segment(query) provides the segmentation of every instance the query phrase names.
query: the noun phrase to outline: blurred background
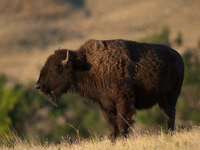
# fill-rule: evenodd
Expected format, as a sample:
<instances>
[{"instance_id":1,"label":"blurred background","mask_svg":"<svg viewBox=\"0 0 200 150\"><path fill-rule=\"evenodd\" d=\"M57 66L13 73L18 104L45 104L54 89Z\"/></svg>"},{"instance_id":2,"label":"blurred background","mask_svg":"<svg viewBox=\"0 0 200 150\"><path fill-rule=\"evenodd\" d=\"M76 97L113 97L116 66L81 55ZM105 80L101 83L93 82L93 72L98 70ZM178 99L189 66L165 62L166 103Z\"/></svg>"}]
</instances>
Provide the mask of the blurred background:
<instances>
[{"instance_id":1,"label":"blurred background","mask_svg":"<svg viewBox=\"0 0 200 150\"><path fill-rule=\"evenodd\" d=\"M0 5L0 123L1 131L0 138L5 138L5 134L10 135L9 129L15 130L19 136L31 140L37 140L55 142L59 142L64 139L76 139L80 137L87 138L95 135L102 136L108 135L108 128L100 112L95 105L92 105L76 95L72 94L63 95L61 104L57 107L55 107L47 101L46 97L41 95L34 90L34 85L39 75L40 70L45 62L47 57L60 47L75 50L79 48L83 43L89 39L96 39L100 40L111 39L124 39L152 43L162 43L176 49L183 56L185 64L185 77L181 94L178 100L177 106L176 127L178 129L200 124L200 93L199 89L200 83L200 62L199 58L200 54L200 0L100 0L96 1L90 0L35 0L30 2L29 0L1 0ZM152 110L139 112L133 118L137 121L136 127L143 132L161 129L166 130L166 118L156 105Z\"/></svg>"}]
</instances>

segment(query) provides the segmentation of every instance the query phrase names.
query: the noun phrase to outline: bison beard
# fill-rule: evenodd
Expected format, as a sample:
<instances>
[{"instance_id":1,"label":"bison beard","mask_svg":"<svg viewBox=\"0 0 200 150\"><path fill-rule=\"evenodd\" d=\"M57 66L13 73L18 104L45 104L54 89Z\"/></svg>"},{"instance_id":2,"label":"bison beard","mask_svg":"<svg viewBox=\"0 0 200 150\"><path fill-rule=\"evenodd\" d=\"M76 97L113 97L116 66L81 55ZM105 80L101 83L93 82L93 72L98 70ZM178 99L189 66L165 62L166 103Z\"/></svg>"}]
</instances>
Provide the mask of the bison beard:
<instances>
[{"instance_id":1,"label":"bison beard","mask_svg":"<svg viewBox=\"0 0 200 150\"><path fill-rule=\"evenodd\" d=\"M119 132L123 137L127 137L127 129L133 122L132 115L136 113L136 110L150 108L157 103L167 117L168 130L174 130L175 114L175 107L177 99L180 93L183 80L184 70L184 64L180 55L174 50L164 45L149 44L123 40L109 40L105 41L89 40L76 51L72 51L65 49L55 51L55 53L48 58L41 72L35 87L41 94L46 95L53 104L57 106L60 101L61 95L70 91L78 94L98 104L103 115L108 124L111 141L114 142Z\"/></svg>"},{"instance_id":2,"label":"bison beard","mask_svg":"<svg viewBox=\"0 0 200 150\"><path fill-rule=\"evenodd\" d=\"M57 106L60 100L60 98L59 94L58 94L51 92L52 93L47 95L49 101L53 103L51 104L55 104L53 105Z\"/></svg>"}]
</instances>

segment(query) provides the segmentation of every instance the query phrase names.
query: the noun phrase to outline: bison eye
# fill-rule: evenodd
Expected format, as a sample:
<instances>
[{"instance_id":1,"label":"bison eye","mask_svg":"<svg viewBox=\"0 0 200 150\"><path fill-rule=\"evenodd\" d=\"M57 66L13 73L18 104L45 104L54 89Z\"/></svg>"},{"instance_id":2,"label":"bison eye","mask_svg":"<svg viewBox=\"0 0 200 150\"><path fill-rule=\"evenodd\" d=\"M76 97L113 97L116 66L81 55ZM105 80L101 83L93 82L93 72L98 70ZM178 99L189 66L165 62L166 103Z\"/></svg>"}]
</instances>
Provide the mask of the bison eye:
<instances>
[{"instance_id":1,"label":"bison eye","mask_svg":"<svg viewBox=\"0 0 200 150\"><path fill-rule=\"evenodd\" d=\"M50 68L51 72L56 74L61 72L61 67L59 66L51 66Z\"/></svg>"}]
</instances>

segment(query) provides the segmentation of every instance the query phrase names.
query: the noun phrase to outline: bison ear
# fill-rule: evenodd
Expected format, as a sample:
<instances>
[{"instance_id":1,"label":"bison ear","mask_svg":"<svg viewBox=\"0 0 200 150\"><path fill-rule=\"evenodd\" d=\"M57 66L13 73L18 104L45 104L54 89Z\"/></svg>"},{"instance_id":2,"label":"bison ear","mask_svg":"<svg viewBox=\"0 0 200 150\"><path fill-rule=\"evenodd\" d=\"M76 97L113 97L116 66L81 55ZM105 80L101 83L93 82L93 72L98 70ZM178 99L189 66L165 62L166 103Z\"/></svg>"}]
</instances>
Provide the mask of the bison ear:
<instances>
[{"instance_id":1,"label":"bison ear","mask_svg":"<svg viewBox=\"0 0 200 150\"><path fill-rule=\"evenodd\" d=\"M91 64L87 62L87 59L86 61L83 57L82 59L76 60L73 65L73 69L81 71L85 71L90 70L90 68L93 66Z\"/></svg>"},{"instance_id":2,"label":"bison ear","mask_svg":"<svg viewBox=\"0 0 200 150\"><path fill-rule=\"evenodd\" d=\"M66 57L62 62L63 66L66 65L69 59L69 50L67 50L66 53Z\"/></svg>"}]
</instances>

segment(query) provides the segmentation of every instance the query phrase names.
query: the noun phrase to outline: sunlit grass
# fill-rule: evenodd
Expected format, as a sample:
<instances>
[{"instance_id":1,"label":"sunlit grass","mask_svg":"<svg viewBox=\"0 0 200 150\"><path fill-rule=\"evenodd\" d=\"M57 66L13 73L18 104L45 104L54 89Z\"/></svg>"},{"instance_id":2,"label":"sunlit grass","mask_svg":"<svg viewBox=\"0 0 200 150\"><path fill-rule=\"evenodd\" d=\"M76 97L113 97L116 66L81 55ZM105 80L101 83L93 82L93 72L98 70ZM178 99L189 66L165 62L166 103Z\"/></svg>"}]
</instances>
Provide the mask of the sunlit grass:
<instances>
[{"instance_id":1,"label":"sunlit grass","mask_svg":"<svg viewBox=\"0 0 200 150\"><path fill-rule=\"evenodd\" d=\"M5 139L1 139L0 144L1 142L0 149L8 150L13 149L29 150L33 150L37 149L44 150L48 149L49 150L57 150L55 149L62 150L66 149L71 150L80 150L78 149L85 150L113 150L118 150L141 149L157 149L155 150L162 149L171 150L184 149L199 150L200 148L200 127L198 126L194 126L190 129L186 129L180 130L175 132L173 136L170 136L166 134L162 131L160 131L156 133L143 133L135 132L135 134L131 134L127 140L126 140L119 138L116 142L115 144L112 144L109 139L110 138L105 137L101 138L97 136L92 136L91 138L87 139L79 139L73 143L68 139L63 138L63 140L61 140L60 144L49 143L47 142L43 144L38 140L37 142L23 140L20 138L15 134L13 134L11 138L7 137L3 132Z\"/></svg>"}]
</instances>

